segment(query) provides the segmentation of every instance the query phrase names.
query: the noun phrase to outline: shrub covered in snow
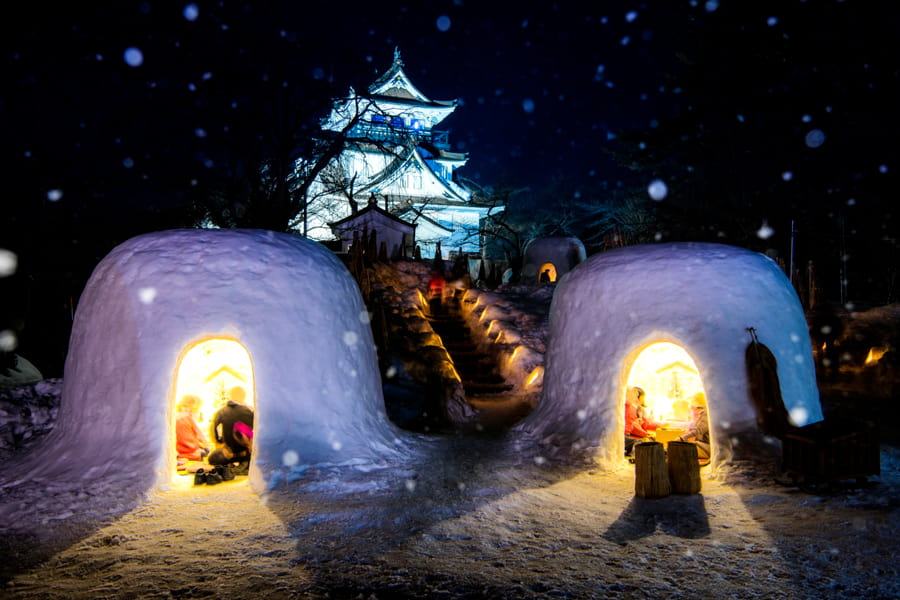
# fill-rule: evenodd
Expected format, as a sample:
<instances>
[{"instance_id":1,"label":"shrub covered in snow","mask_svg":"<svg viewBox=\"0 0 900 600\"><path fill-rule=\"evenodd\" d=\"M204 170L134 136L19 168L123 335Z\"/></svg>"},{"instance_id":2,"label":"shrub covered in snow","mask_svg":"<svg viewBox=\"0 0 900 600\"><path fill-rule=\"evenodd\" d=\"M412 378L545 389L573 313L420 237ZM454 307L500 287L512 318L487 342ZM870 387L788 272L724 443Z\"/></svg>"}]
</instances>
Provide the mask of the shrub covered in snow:
<instances>
[{"instance_id":1,"label":"shrub covered in snow","mask_svg":"<svg viewBox=\"0 0 900 600\"><path fill-rule=\"evenodd\" d=\"M59 407L63 379L47 379L23 386L0 389L0 458L15 452L23 451L31 447L53 428Z\"/></svg>"}]
</instances>

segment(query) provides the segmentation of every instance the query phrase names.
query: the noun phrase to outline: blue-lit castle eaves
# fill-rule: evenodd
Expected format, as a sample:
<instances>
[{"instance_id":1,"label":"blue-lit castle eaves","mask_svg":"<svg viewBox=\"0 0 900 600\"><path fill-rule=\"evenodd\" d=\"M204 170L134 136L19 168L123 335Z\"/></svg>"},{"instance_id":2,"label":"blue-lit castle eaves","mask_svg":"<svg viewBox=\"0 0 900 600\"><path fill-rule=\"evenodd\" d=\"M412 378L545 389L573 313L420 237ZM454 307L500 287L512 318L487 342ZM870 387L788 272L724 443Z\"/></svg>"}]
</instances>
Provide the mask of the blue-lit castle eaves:
<instances>
[{"instance_id":1,"label":"blue-lit castle eaves","mask_svg":"<svg viewBox=\"0 0 900 600\"><path fill-rule=\"evenodd\" d=\"M479 225L488 212L495 214L503 209L473 204L471 192L454 179L454 170L467 164L468 154L451 151L447 132L433 129L457 108L457 101L439 101L430 99L414 86L405 73L399 51L395 51L391 67L370 85L364 96L351 88L347 96L336 101L328 117L323 120L322 129L335 132L347 132L347 142L342 152L316 179L310 189L308 209L304 226L309 237L319 240L333 240L335 236L330 225L344 219L373 200L386 211L416 226L416 241L424 256L432 255L439 241L445 254L457 250L473 253L480 251Z\"/></svg>"}]
</instances>

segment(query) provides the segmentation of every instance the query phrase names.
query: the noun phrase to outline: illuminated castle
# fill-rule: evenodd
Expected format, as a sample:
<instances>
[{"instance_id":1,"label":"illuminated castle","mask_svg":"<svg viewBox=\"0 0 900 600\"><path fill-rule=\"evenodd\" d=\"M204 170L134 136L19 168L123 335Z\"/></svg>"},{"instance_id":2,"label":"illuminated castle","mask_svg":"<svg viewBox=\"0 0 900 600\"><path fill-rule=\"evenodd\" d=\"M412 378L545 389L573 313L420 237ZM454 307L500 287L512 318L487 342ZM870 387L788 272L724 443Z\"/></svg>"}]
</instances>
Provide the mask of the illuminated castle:
<instances>
[{"instance_id":1,"label":"illuminated castle","mask_svg":"<svg viewBox=\"0 0 900 600\"><path fill-rule=\"evenodd\" d=\"M330 240L336 237L331 225L343 220L370 203L375 203L392 215L415 226L415 244L419 245L423 256L432 256L439 241L443 251L480 252L479 226L491 207L473 203L471 192L454 179L454 171L466 164L468 154L450 151L447 132L433 129L456 109L458 101L432 101L415 87L405 73L399 51L395 51L392 66L370 85L367 94L359 95L351 88L347 97L337 101L322 126L325 131L343 132L347 140L343 151L317 178L310 191L310 206L306 224L308 237L317 240ZM502 207L493 207L492 214L502 211Z\"/></svg>"}]
</instances>

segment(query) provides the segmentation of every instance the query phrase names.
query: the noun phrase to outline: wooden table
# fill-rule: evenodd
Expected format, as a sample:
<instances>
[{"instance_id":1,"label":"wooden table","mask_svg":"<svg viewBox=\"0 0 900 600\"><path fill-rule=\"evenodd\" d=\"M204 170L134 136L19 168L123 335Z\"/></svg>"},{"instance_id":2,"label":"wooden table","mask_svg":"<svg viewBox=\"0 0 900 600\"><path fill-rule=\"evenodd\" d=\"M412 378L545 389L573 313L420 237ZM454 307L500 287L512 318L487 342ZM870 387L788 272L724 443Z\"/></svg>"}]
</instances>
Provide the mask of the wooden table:
<instances>
[{"instance_id":1,"label":"wooden table","mask_svg":"<svg viewBox=\"0 0 900 600\"><path fill-rule=\"evenodd\" d=\"M682 428L659 427L655 433L655 441L662 443L666 448L667 446L668 442L676 440L687 432Z\"/></svg>"}]
</instances>

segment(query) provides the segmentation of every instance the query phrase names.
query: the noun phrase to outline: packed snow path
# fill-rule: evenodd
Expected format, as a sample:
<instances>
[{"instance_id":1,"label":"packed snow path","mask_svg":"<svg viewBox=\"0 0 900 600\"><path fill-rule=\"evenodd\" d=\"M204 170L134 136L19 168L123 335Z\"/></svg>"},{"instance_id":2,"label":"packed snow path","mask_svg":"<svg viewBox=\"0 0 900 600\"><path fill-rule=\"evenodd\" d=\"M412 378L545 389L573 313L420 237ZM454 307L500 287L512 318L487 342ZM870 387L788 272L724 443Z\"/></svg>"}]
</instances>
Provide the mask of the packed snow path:
<instances>
[{"instance_id":1,"label":"packed snow path","mask_svg":"<svg viewBox=\"0 0 900 600\"><path fill-rule=\"evenodd\" d=\"M36 567L15 576L0 589L0 596L25 600L65 597L69 599L206 597L327 598L483 598L795 598L844 597L895 598L900 591L896 555L900 538L896 501L896 450L885 456L892 477L873 487L819 498L774 485L765 470L749 465L731 473L731 483L704 478L702 494L649 500L634 498L631 469L606 474L506 456L500 445L447 439L427 444L420 461L369 472L349 467L311 469L302 479L261 498L239 481L184 491L158 492L142 505Z\"/></svg>"},{"instance_id":2,"label":"packed snow path","mask_svg":"<svg viewBox=\"0 0 900 600\"><path fill-rule=\"evenodd\" d=\"M146 503L52 558L40 568L15 578L7 588L15 597L36 598L96 598L247 597L252 589L252 597L283 597L291 588L305 583L301 570L295 570L288 579L288 562L296 550L284 525L251 489L246 477L216 486L197 486L188 491L177 489L152 494Z\"/></svg>"}]
</instances>

